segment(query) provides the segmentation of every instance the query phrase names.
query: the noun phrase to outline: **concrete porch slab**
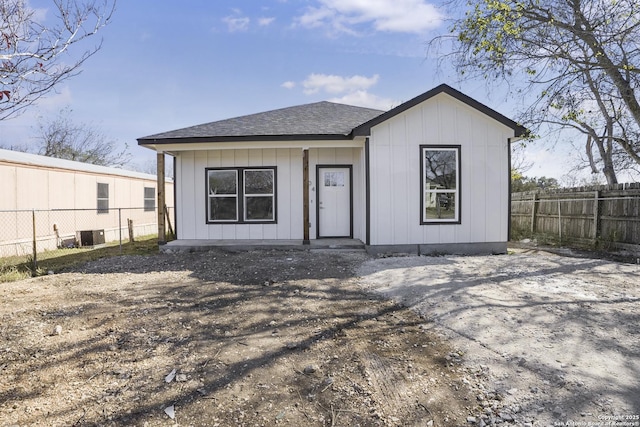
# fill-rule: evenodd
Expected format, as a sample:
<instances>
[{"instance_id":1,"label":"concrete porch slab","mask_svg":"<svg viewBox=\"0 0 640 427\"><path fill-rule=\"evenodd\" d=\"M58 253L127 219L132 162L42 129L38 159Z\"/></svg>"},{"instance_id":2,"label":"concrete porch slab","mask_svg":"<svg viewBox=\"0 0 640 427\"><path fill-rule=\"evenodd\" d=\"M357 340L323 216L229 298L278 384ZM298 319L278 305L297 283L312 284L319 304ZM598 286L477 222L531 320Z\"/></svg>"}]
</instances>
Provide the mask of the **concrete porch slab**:
<instances>
[{"instance_id":1,"label":"concrete porch slab","mask_svg":"<svg viewBox=\"0 0 640 427\"><path fill-rule=\"evenodd\" d=\"M166 253L207 251L213 249L219 249L227 251L236 252L255 250L301 250L334 249L365 250L365 245L359 239L347 239L333 238L331 239L318 239L310 240L308 244L303 244L303 240L229 240L223 239L207 240L201 239L179 240L172 241L160 246L160 251Z\"/></svg>"}]
</instances>

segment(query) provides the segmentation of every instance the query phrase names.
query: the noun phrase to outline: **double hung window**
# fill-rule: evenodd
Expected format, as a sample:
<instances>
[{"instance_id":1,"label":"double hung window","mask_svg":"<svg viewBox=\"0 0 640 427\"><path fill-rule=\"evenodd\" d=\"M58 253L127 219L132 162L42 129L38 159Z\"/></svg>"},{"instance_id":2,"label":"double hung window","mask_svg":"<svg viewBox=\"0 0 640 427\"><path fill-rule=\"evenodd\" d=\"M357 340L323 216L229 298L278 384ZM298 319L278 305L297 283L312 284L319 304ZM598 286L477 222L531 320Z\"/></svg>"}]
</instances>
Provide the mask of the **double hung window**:
<instances>
[{"instance_id":1,"label":"double hung window","mask_svg":"<svg viewBox=\"0 0 640 427\"><path fill-rule=\"evenodd\" d=\"M109 213L109 184L105 183L97 183L97 214L105 213Z\"/></svg>"},{"instance_id":2,"label":"double hung window","mask_svg":"<svg viewBox=\"0 0 640 427\"><path fill-rule=\"evenodd\" d=\"M421 146L421 167L422 181L421 224L436 223L460 223L460 146Z\"/></svg>"},{"instance_id":3,"label":"double hung window","mask_svg":"<svg viewBox=\"0 0 640 427\"><path fill-rule=\"evenodd\" d=\"M206 169L207 183L207 223L276 223L276 167L267 168L230 168Z\"/></svg>"},{"instance_id":4,"label":"double hung window","mask_svg":"<svg viewBox=\"0 0 640 427\"><path fill-rule=\"evenodd\" d=\"M155 188L153 187L144 187L144 211L155 211Z\"/></svg>"}]
</instances>

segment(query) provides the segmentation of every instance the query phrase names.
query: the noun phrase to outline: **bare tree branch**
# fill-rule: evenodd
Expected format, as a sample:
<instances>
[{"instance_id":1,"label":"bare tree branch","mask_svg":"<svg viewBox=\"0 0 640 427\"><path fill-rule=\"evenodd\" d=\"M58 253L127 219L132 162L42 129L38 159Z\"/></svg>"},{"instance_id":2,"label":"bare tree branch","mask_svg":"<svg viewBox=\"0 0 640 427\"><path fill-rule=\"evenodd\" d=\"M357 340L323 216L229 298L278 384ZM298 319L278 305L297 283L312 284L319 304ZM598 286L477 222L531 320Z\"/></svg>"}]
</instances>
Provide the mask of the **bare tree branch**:
<instances>
[{"instance_id":1,"label":"bare tree branch","mask_svg":"<svg viewBox=\"0 0 640 427\"><path fill-rule=\"evenodd\" d=\"M117 142L106 137L98 128L85 124L76 124L70 119L71 110L63 110L56 118L50 121L39 123L37 137L39 145L38 154L46 156L53 157L99 165L120 167L126 165L131 159L126 147L119 151L117 147Z\"/></svg>"},{"instance_id":2,"label":"bare tree branch","mask_svg":"<svg viewBox=\"0 0 640 427\"><path fill-rule=\"evenodd\" d=\"M458 0L450 4L456 9L468 6L466 15L452 23L452 35L431 40L430 47L448 46L453 48L445 59L452 62L461 76L482 77L490 85L508 82L511 96L525 97L533 100L521 111L520 122L535 131L547 127L578 130L589 138L585 147L588 166L603 172L609 183L617 182L617 172L637 168L640 163L640 102L638 98L640 81L640 0L482 0L462 6Z\"/></svg>"},{"instance_id":3,"label":"bare tree branch","mask_svg":"<svg viewBox=\"0 0 640 427\"><path fill-rule=\"evenodd\" d=\"M57 85L80 72L80 68L86 60L100 50L101 42L93 46L80 48L81 44L110 22L115 8L115 0L53 0L54 7L45 14L54 14L55 23L47 24L41 11L31 8L25 0L0 0L0 121L19 114L39 99L53 90Z\"/></svg>"}]
</instances>

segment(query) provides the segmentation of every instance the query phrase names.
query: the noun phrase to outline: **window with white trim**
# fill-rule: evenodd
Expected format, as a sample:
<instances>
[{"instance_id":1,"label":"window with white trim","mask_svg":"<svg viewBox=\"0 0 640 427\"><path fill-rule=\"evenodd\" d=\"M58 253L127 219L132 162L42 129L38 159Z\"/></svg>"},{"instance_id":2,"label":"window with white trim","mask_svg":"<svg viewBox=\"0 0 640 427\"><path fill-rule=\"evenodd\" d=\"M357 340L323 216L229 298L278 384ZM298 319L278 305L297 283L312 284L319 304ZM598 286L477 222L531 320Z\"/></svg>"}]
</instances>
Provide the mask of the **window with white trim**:
<instances>
[{"instance_id":1,"label":"window with white trim","mask_svg":"<svg viewBox=\"0 0 640 427\"><path fill-rule=\"evenodd\" d=\"M440 223L460 223L460 146L425 146L420 146L421 154L422 196L421 205L421 224Z\"/></svg>"},{"instance_id":2,"label":"window with white trim","mask_svg":"<svg viewBox=\"0 0 640 427\"><path fill-rule=\"evenodd\" d=\"M206 169L207 183L207 223L276 223L276 167L259 168L226 168Z\"/></svg>"},{"instance_id":3,"label":"window with white trim","mask_svg":"<svg viewBox=\"0 0 640 427\"><path fill-rule=\"evenodd\" d=\"M155 211L155 188L153 187L144 187L144 211Z\"/></svg>"},{"instance_id":4,"label":"window with white trim","mask_svg":"<svg viewBox=\"0 0 640 427\"><path fill-rule=\"evenodd\" d=\"M109 213L109 184L105 183L97 183L97 214L105 213Z\"/></svg>"}]
</instances>

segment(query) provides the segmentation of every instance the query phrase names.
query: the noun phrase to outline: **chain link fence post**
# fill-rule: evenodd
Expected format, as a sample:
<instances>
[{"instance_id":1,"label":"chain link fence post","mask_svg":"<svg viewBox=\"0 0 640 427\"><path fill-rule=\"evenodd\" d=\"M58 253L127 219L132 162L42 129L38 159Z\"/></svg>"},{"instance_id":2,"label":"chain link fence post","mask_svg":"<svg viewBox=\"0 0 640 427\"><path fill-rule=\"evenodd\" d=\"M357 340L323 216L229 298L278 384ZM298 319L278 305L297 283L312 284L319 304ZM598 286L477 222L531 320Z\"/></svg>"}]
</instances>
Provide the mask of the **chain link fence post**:
<instances>
[{"instance_id":1,"label":"chain link fence post","mask_svg":"<svg viewBox=\"0 0 640 427\"><path fill-rule=\"evenodd\" d=\"M119 240L119 251L121 255L122 253L122 223L121 218L122 220L121 213L122 208L118 208L118 220Z\"/></svg>"},{"instance_id":2,"label":"chain link fence post","mask_svg":"<svg viewBox=\"0 0 640 427\"><path fill-rule=\"evenodd\" d=\"M32 272L32 276L35 276L37 273L37 250L36 217L35 209L33 210L32 211L32 233L33 243L32 247L33 247L32 261L33 267Z\"/></svg>"}]
</instances>

